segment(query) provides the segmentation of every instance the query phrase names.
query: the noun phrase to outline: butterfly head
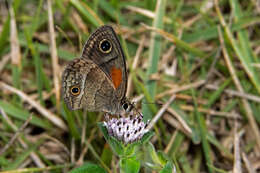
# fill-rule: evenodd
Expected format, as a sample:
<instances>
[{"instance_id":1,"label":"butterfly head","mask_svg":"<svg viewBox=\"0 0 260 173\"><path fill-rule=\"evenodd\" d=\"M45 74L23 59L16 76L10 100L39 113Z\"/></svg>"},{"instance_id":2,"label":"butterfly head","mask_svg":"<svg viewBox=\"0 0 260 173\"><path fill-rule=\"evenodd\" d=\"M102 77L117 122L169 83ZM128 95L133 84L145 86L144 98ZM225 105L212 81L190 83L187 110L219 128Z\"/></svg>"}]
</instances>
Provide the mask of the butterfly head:
<instances>
[{"instance_id":1,"label":"butterfly head","mask_svg":"<svg viewBox=\"0 0 260 173\"><path fill-rule=\"evenodd\" d=\"M129 101L130 100L124 99L121 101L121 104L119 104L118 110L117 114L118 112L118 114L123 116L128 114L132 112L134 109L134 104Z\"/></svg>"}]
</instances>

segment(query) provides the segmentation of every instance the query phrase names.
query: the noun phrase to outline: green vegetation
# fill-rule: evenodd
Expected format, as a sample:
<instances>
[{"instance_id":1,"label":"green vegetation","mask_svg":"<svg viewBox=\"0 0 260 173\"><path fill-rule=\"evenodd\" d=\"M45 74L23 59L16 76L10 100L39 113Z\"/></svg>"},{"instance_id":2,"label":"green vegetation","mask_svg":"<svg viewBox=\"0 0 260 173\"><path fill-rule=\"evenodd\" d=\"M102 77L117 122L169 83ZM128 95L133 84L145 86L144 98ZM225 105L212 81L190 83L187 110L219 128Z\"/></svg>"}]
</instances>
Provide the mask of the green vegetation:
<instances>
[{"instance_id":1,"label":"green vegetation","mask_svg":"<svg viewBox=\"0 0 260 173\"><path fill-rule=\"evenodd\" d=\"M206 0L202 1L182 0L122 0L17 0L9 1L0 1L0 171L27 172L49 171L54 172L67 172L77 167L73 172L82 172L86 169L99 172L119 172L119 160L105 140L97 124L104 121L103 113L89 112L85 110L69 111L60 95L62 70L69 61L80 56L83 45L93 31L103 24L109 24L116 30L125 53L129 75L130 90L128 98L137 100L136 106L146 120L158 117L151 129L155 134L134 158L142 158L140 164L136 166L140 172L170 172L174 164L178 173L221 172L260 172L259 162L260 158L260 47L260 7L257 0L246 1L230 0ZM127 171L129 165L136 163L123 158L120 164Z\"/></svg>"}]
</instances>

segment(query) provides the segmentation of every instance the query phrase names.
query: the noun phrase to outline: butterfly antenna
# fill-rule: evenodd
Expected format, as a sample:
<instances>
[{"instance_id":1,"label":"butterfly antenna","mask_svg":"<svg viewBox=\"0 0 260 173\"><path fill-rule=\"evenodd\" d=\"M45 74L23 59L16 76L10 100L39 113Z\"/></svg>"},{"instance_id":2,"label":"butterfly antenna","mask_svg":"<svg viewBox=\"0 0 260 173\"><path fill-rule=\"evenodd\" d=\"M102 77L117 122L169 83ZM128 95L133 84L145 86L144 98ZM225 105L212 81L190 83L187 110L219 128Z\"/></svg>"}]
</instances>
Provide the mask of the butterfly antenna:
<instances>
[{"instance_id":1,"label":"butterfly antenna","mask_svg":"<svg viewBox=\"0 0 260 173\"><path fill-rule=\"evenodd\" d=\"M142 102L142 104L154 104L160 106L164 105L163 104L152 102Z\"/></svg>"}]
</instances>

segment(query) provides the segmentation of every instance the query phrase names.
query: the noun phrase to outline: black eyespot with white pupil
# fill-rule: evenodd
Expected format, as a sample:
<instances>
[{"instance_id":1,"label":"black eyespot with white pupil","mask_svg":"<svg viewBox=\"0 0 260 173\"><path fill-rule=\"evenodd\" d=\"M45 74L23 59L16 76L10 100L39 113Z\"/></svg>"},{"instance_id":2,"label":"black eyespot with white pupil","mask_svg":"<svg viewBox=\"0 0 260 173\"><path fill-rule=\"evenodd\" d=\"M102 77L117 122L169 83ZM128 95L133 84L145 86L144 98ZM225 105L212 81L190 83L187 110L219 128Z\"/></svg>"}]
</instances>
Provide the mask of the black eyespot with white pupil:
<instances>
[{"instance_id":1,"label":"black eyespot with white pupil","mask_svg":"<svg viewBox=\"0 0 260 173\"><path fill-rule=\"evenodd\" d=\"M79 95L80 92L80 88L77 86L73 86L71 89L71 94L75 96L78 95Z\"/></svg>"},{"instance_id":2,"label":"black eyespot with white pupil","mask_svg":"<svg viewBox=\"0 0 260 173\"><path fill-rule=\"evenodd\" d=\"M112 46L109 40L105 39L101 41L99 47L99 48L101 51L101 52L105 53L109 53L112 49Z\"/></svg>"}]
</instances>

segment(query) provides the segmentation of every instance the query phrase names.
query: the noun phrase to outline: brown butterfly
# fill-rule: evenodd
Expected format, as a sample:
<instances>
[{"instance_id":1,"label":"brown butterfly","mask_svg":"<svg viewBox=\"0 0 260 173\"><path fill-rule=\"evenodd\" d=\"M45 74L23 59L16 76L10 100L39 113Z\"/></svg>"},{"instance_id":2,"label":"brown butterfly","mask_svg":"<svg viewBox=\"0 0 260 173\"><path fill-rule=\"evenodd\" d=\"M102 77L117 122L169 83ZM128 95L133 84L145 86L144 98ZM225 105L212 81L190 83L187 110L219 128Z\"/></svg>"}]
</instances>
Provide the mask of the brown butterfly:
<instances>
[{"instance_id":1,"label":"brown butterfly","mask_svg":"<svg viewBox=\"0 0 260 173\"><path fill-rule=\"evenodd\" d=\"M62 94L66 104L70 110L75 110L83 108L90 111L101 111L116 115L123 115L133 110L133 104L129 102L125 95L127 87L127 75L125 57L122 48L114 30L111 26L104 25L97 29L90 37L84 46L82 54L80 58L75 59L68 64L63 73L62 78Z\"/></svg>"}]
</instances>

